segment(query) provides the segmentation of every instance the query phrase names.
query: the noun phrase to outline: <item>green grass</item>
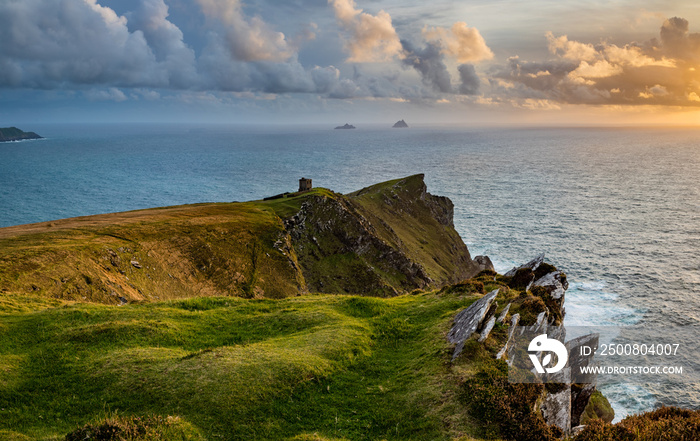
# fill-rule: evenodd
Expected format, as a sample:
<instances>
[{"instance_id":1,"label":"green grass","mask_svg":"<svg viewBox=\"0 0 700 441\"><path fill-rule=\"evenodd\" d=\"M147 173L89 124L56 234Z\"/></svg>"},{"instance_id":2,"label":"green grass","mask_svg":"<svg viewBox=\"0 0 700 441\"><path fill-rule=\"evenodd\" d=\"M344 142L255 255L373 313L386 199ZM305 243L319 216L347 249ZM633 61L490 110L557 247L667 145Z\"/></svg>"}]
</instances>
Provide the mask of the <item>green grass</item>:
<instances>
[{"instance_id":1,"label":"green grass","mask_svg":"<svg viewBox=\"0 0 700 441\"><path fill-rule=\"evenodd\" d=\"M309 191L300 193L292 193L284 197L267 201L256 201L260 206L269 208L278 216L281 218L289 218L298 212L303 202L307 200L311 196L324 196L333 198L339 196L332 191L324 188L315 188Z\"/></svg>"},{"instance_id":2,"label":"green grass","mask_svg":"<svg viewBox=\"0 0 700 441\"><path fill-rule=\"evenodd\" d=\"M0 315L0 439L23 435L33 439L61 439L66 433L116 411L120 415L156 415L176 417L208 439L397 439L452 439L471 430L465 419L445 422L445 415L454 415L460 407L452 396L457 381L448 364L449 349L444 337L455 312L473 302L473 297L439 296L432 293L386 299L346 296L309 296L280 300L246 300L228 297L209 297L120 307L83 304L68 304L31 312L16 311Z\"/></svg>"},{"instance_id":3,"label":"green grass","mask_svg":"<svg viewBox=\"0 0 700 441\"><path fill-rule=\"evenodd\" d=\"M281 220L273 211L253 203L201 204L105 215L59 221L34 228L30 226L11 227L0 231L0 293L56 299L119 304L119 296L132 301L153 301L206 295L280 298L297 294L304 287L303 276L290 263L296 256L285 255L273 245L286 234ZM141 269L132 265L130 261L139 262Z\"/></svg>"}]
</instances>

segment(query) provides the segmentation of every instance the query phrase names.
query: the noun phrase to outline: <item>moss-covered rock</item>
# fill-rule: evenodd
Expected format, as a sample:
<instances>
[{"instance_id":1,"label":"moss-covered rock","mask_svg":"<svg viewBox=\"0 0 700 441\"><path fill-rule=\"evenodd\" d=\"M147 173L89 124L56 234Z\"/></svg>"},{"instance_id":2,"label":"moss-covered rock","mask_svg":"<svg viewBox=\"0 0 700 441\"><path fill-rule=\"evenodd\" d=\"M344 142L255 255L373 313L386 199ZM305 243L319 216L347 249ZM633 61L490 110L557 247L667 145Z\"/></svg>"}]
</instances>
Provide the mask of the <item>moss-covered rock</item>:
<instances>
[{"instance_id":1,"label":"moss-covered rock","mask_svg":"<svg viewBox=\"0 0 700 441\"><path fill-rule=\"evenodd\" d=\"M580 424L584 425L589 424L594 420L600 420L606 423L609 423L613 421L615 414L611 405L605 396L599 391L595 391L591 396L587 405L581 417Z\"/></svg>"}]
</instances>

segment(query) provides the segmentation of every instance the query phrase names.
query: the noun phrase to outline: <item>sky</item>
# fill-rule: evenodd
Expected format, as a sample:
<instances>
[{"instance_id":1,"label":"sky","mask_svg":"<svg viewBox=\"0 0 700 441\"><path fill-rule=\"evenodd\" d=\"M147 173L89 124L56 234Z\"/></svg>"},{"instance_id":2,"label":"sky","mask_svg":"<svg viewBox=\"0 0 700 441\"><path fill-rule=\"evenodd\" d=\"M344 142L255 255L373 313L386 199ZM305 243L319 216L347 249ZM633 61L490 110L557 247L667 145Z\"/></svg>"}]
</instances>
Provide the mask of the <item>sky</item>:
<instances>
[{"instance_id":1,"label":"sky","mask_svg":"<svg viewBox=\"0 0 700 441\"><path fill-rule=\"evenodd\" d=\"M689 0L640 1L514 0L413 1L405 0L0 0L0 126L39 123L92 122L177 122L243 124L294 124L391 123L404 118L409 124L604 125L700 125L700 2Z\"/></svg>"}]
</instances>

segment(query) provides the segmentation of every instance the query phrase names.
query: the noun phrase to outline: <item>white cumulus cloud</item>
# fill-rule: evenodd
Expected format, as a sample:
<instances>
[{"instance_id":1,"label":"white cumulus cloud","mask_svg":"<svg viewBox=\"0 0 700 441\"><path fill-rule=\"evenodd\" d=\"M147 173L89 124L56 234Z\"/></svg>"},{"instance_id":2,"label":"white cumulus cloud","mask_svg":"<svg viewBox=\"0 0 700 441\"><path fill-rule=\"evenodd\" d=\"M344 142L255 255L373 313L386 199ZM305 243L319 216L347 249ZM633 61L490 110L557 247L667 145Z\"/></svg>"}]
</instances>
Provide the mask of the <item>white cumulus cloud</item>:
<instances>
[{"instance_id":1,"label":"white cumulus cloud","mask_svg":"<svg viewBox=\"0 0 700 441\"><path fill-rule=\"evenodd\" d=\"M468 27L466 23L462 22L456 22L450 30L442 27L425 27L422 32L427 41L439 42L443 53L454 58L460 63L472 63L481 61L491 59L494 55L477 29Z\"/></svg>"},{"instance_id":2,"label":"white cumulus cloud","mask_svg":"<svg viewBox=\"0 0 700 441\"><path fill-rule=\"evenodd\" d=\"M350 55L348 61L357 63L386 61L399 54L402 48L400 41L392 22L391 16L386 12L382 10L375 15L364 12L356 7L354 0L327 0L333 6L337 20L341 26L349 35L346 41L346 48Z\"/></svg>"}]
</instances>

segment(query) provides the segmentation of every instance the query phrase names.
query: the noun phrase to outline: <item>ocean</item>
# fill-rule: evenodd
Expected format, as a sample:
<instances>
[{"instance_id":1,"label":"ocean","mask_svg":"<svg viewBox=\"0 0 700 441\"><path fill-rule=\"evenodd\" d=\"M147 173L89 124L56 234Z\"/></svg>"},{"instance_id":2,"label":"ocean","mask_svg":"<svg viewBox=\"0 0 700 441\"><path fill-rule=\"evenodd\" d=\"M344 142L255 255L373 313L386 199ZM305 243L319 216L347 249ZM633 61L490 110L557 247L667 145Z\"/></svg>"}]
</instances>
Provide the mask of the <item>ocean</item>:
<instances>
[{"instance_id":1,"label":"ocean","mask_svg":"<svg viewBox=\"0 0 700 441\"><path fill-rule=\"evenodd\" d=\"M424 172L430 193L447 196L455 203L455 226L473 255L488 254L500 273L545 251L548 261L565 271L571 284L566 299L566 325L616 326L638 324L648 327L698 326L700 314L700 129L622 128L459 128L432 127L401 129L359 126L357 130L334 130L330 127L138 125L53 125L22 127L47 137L42 140L0 144L0 227L84 215L199 202L252 200L296 189L299 177L313 178L313 184L344 193L386 180ZM628 385L623 383L601 387L616 409L616 419L663 404L700 408L700 383ZM700 360L699 339L682 342L689 355Z\"/></svg>"}]
</instances>

